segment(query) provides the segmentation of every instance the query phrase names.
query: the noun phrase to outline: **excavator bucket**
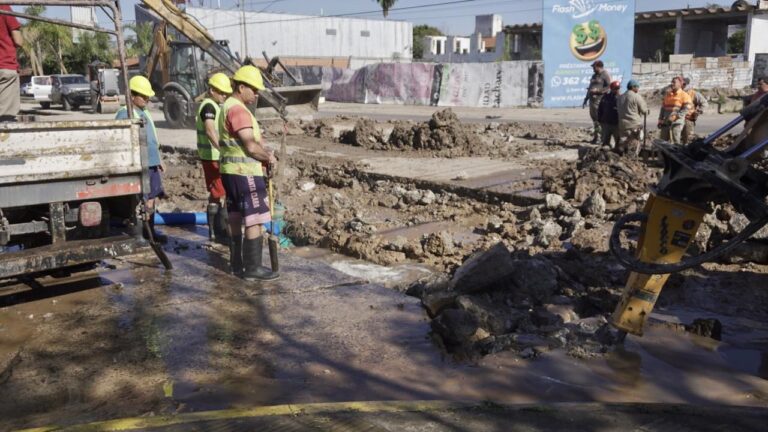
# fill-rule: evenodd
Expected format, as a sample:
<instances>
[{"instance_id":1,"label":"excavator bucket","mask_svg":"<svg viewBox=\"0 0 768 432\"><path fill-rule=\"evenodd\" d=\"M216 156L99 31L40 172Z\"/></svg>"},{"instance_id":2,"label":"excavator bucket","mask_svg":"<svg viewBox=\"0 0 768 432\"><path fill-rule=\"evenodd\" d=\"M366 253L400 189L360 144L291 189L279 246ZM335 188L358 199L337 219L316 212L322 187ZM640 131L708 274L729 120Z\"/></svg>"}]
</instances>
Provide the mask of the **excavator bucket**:
<instances>
[{"instance_id":1,"label":"excavator bucket","mask_svg":"<svg viewBox=\"0 0 768 432\"><path fill-rule=\"evenodd\" d=\"M272 90L280 96L275 95L278 99L283 98L281 102L285 109L285 117L288 119L305 120L309 120L317 113L321 91L322 89L320 85L297 85L293 86L274 87ZM255 112L257 119L262 120L278 119L282 116L267 102L266 98L259 98Z\"/></svg>"}]
</instances>

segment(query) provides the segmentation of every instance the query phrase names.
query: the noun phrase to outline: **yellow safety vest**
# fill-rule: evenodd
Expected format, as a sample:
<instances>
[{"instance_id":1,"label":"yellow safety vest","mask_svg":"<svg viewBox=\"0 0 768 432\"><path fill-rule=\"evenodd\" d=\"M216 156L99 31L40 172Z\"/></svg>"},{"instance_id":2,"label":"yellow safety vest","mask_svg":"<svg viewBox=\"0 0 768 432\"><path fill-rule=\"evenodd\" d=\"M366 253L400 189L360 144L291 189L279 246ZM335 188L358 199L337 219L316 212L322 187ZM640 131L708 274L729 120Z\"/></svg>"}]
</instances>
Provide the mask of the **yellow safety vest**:
<instances>
[{"instance_id":1,"label":"yellow safety vest","mask_svg":"<svg viewBox=\"0 0 768 432\"><path fill-rule=\"evenodd\" d=\"M218 103L209 98L205 98L200 105L197 111L196 119L197 139L197 144L198 154L201 160L214 161L218 161L220 157L219 150L212 146L206 132L205 122L201 118L201 113L207 104L214 107L215 111L215 116L214 123L218 130L219 126L219 120L221 109Z\"/></svg>"},{"instance_id":2,"label":"yellow safety vest","mask_svg":"<svg viewBox=\"0 0 768 432\"><path fill-rule=\"evenodd\" d=\"M263 176L262 163L248 155L238 137L231 136L225 124L229 110L236 106L240 106L250 114L252 121L254 138L258 143L261 139L261 135L259 126L254 116L242 102L233 97L229 97L225 102L219 119L220 145L220 172L223 174L228 174L250 176Z\"/></svg>"}]
</instances>

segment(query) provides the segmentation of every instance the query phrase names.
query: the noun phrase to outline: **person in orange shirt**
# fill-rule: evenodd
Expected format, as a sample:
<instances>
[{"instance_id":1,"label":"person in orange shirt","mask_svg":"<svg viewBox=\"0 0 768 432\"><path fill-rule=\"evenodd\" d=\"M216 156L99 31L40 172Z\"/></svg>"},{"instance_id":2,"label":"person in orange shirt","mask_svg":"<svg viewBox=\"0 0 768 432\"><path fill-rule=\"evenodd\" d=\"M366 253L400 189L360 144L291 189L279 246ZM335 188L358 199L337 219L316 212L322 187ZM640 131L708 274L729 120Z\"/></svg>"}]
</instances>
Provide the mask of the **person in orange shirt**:
<instances>
[{"instance_id":1,"label":"person in orange shirt","mask_svg":"<svg viewBox=\"0 0 768 432\"><path fill-rule=\"evenodd\" d=\"M707 99L690 85L691 79L687 77L684 80L683 90L691 97L692 104L692 108L685 117L685 124L682 133L682 143L687 144L693 141L695 134L695 127L698 117L703 114L708 105Z\"/></svg>"},{"instance_id":2,"label":"person in orange shirt","mask_svg":"<svg viewBox=\"0 0 768 432\"><path fill-rule=\"evenodd\" d=\"M672 79L671 88L665 93L663 104L661 108L657 125L661 132L660 138L673 144L682 144L682 133L685 123L685 119L688 112L692 110L693 104L691 98L683 89L683 79L679 76Z\"/></svg>"}]
</instances>

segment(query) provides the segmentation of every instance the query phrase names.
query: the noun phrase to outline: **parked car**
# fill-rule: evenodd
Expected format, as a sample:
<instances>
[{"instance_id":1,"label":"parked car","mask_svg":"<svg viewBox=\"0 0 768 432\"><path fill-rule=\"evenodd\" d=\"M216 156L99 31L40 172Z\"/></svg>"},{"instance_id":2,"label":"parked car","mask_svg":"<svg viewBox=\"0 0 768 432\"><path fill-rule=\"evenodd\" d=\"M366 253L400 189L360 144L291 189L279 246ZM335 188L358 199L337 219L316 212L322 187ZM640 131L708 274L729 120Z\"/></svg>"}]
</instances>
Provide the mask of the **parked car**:
<instances>
[{"instance_id":1,"label":"parked car","mask_svg":"<svg viewBox=\"0 0 768 432\"><path fill-rule=\"evenodd\" d=\"M22 96L31 96L32 94L31 90L32 86L32 82L30 82L23 84L20 88L20 92Z\"/></svg>"},{"instance_id":2,"label":"parked car","mask_svg":"<svg viewBox=\"0 0 768 432\"><path fill-rule=\"evenodd\" d=\"M52 87L51 94L51 104L61 104L64 110L68 111L79 108L79 106L90 104L91 93L90 84L83 75L51 75L51 83Z\"/></svg>"},{"instance_id":3,"label":"parked car","mask_svg":"<svg viewBox=\"0 0 768 432\"><path fill-rule=\"evenodd\" d=\"M51 81L51 76L33 76L31 80L31 92L36 102L40 103L41 106L46 109L50 107Z\"/></svg>"}]
</instances>

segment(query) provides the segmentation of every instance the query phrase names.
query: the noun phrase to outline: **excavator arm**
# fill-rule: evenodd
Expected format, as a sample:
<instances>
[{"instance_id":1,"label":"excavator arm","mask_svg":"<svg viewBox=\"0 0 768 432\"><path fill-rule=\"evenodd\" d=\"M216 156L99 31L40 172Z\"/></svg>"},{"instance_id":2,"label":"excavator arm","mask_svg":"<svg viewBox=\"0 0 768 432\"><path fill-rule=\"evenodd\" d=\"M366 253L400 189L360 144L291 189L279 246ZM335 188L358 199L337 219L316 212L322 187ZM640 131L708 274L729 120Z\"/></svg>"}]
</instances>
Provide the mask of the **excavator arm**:
<instances>
[{"instance_id":1,"label":"excavator arm","mask_svg":"<svg viewBox=\"0 0 768 432\"><path fill-rule=\"evenodd\" d=\"M219 63L232 75L243 64L226 49L220 45L204 27L179 9L170 0L142 0L143 5L164 20L165 24L171 26ZM273 87L274 78L268 75L265 80L267 88L259 94L259 105L272 107L284 121L289 113L287 107L291 105L309 105L311 110L317 111L317 102L320 92L320 86ZM157 46L158 54L168 52L167 45L167 38L164 31L160 32L156 31L153 51ZM157 59L162 57L152 52L149 57L146 71L149 75L154 69ZM167 82L168 66L163 67L164 82ZM165 40L158 42L158 37ZM163 43L165 43L165 51L163 51Z\"/></svg>"},{"instance_id":2,"label":"excavator arm","mask_svg":"<svg viewBox=\"0 0 768 432\"><path fill-rule=\"evenodd\" d=\"M610 241L610 250L620 263L631 270L620 301L610 321L620 331L642 336L643 327L669 275L711 261L728 252L750 237L768 223L768 173L752 164L763 158L768 145L768 95L743 110L738 117L710 136L683 147L656 140L654 144L664 159L664 173L642 212L623 216L614 226ZM709 205L728 202L751 221L742 231L725 243L705 253L690 258L685 255L696 235ZM637 222L641 224L634 255L622 247L621 234ZM719 151L714 145L715 141L745 121L744 129L728 148Z\"/></svg>"}]
</instances>

